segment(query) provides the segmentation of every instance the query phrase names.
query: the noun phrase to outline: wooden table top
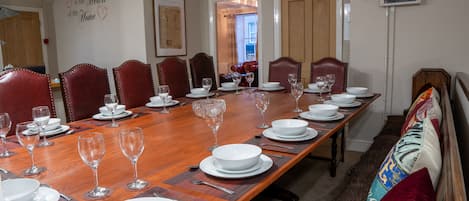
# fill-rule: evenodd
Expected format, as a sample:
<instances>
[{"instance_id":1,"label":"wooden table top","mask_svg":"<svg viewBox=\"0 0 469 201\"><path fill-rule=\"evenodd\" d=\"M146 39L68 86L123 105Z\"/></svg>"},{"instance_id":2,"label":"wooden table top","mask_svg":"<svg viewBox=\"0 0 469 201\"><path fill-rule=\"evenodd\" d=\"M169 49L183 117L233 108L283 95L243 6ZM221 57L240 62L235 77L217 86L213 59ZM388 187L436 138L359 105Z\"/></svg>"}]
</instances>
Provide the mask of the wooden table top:
<instances>
[{"instance_id":1,"label":"wooden table top","mask_svg":"<svg viewBox=\"0 0 469 201\"><path fill-rule=\"evenodd\" d=\"M164 182L169 179L187 171L189 165L198 165L200 161L212 154L207 149L215 142L211 131L203 120L195 116L192 110L191 104L170 108L170 114L161 114L145 107L131 109L135 112L141 112L150 113L136 118L119 121L120 126L116 128L92 125L88 119L71 123L70 125L93 128L85 131L52 139L56 144L50 147L34 149L34 153L36 165L46 167L47 171L33 178L37 179L42 183L48 184L57 190L78 200L84 200L84 194L94 187L94 180L91 169L81 160L77 150L77 139L81 134L91 132L101 132L105 139L106 153L98 169L100 186L111 188L113 193L106 200L122 200L136 196L145 191L128 191L125 185L133 179L133 169L130 162L122 153L119 147L118 136L118 131L123 128L132 127L143 127L145 138L145 149L138 161L138 171L139 177L150 182L150 188L157 186L207 200L223 200L210 194L170 185ZM264 131L255 127L260 123L260 116L254 104L254 97L245 92L240 95L228 94L218 97L226 100L227 110L224 114L224 121L219 131L219 144L243 143ZM332 129L328 129L323 135L299 154L290 154L275 152L275 154L284 155L293 158L270 174L239 198L239 200L250 200L276 180L347 123L357 115L365 110L379 95L377 93L374 97L360 100L363 104L358 108L351 110L345 119L338 121ZM289 94L282 92L270 93L271 102L266 113L267 123L277 119L298 117L298 113L291 112L294 108L294 100ZM9 170L18 175L31 165L30 157L24 148L15 148L16 156L0 160L0 167ZM305 93L300 100L300 108L306 111L308 105L316 103L317 95ZM265 154L273 151L264 150ZM189 101L184 98L180 101Z\"/></svg>"}]
</instances>

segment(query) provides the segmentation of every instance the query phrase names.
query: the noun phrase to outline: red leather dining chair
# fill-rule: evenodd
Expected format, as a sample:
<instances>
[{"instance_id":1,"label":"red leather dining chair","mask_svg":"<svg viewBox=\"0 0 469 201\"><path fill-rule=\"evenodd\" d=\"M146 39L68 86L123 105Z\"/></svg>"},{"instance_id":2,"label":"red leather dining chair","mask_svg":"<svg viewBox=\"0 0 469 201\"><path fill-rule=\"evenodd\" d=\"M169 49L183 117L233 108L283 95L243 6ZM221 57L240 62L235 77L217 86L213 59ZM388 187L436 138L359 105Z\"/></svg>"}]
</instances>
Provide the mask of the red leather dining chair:
<instances>
[{"instance_id":1,"label":"red leather dining chair","mask_svg":"<svg viewBox=\"0 0 469 201\"><path fill-rule=\"evenodd\" d=\"M275 81L280 82L281 85L285 87L289 90L290 89L290 85L288 82L288 74L295 73L297 74L299 80L301 76L301 62L296 61L289 57L281 57L276 60L269 62L269 81Z\"/></svg>"},{"instance_id":2,"label":"red leather dining chair","mask_svg":"<svg viewBox=\"0 0 469 201\"><path fill-rule=\"evenodd\" d=\"M192 84L194 88L201 88L202 86L201 82L203 78L212 78L212 85L211 90L215 90L217 87L213 61L213 57L208 55L202 52L197 54L189 60L192 80Z\"/></svg>"},{"instance_id":3,"label":"red leather dining chair","mask_svg":"<svg viewBox=\"0 0 469 201\"><path fill-rule=\"evenodd\" d=\"M174 98L183 97L190 92L190 85L188 79L186 64L185 60L180 59L176 57L170 57L163 60L162 62L157 64L157 69L159 81L159 85L168 85L170 89L170 95Z\"/></svg>"},{"instance_id":4,"label":"red leather dining chair","mask_svg":"<svg viewBox=\"0 0 469 201\"><path fill-rule=\"evenodd\" d=\"M110 93L109 84L107 73L107 70L95 66L91 64L82 63L74 66L69 70L65 72L59 73L59 75L61 82L61 86L67 122L88 118L99 112L99 107L104 105L104 95Z\"/></svg>"},{"instance_id":5,"label":"red leather dining chair","mask_svg":"<svg viewBox=\"0 0 469 201\"><path fill-rule=\"evenodd\" d=\"M125 62L119 66L113 69L114 78L117 94L119 98L120 103L124 104L128 108L132 108L142 106L149 102L149 98L155 95L154 87L152 79L151 68L149 64L145 64L139 61L135 60L130 60Z\"/></svg>"},{"instance_id":6,"label":"red leather dining chair","mask_svg":"<svg viewBox=\"0 0 469 201\"><path fill-rule=\"evenodd\" d=\"M347 71L348 63L345 63L340 61L335 58L329 57L325 57L327 58L323 58L318 61L311 64L311 82L315 82L317 76L323 76L327 74L335 74L336 78L335 84L333 85L332 89L332 93L340 93L345 91L347 84Z\"/></svg>"},{"instance_id":7,"label":"red leather dining chair","mask_svg":"<svg viewBox=\"0 0 469 201\"><path fill-rule=\"evenodd\" d=\"M14 68L0 73L0 112L5 112L9 113L12 123L12 127L10 131L7 135L14 135L16 124L23 122L32 120L32 108L38 106L48 106L51 112L51 116L55 117L56 115L53 96L49 83L49 76L46 74L41 74L22 68Z\"/></svg>"}]
</instances>

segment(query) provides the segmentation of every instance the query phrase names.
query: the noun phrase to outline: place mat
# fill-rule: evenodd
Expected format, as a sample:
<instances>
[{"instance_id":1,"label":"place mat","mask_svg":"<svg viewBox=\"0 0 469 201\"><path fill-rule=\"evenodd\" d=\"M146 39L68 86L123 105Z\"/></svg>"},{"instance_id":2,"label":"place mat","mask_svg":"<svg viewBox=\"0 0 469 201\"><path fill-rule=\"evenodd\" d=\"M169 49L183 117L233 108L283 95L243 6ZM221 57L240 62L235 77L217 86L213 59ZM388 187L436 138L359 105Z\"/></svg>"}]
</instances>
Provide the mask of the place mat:
<instances>
[{"instance_id":1,"label":"place mat","mask_svg":"<svg viewBox=\"0 0 469 201\"><path fill-rule=\"evenodd\" d=\"M238 179L226 179L214 177L203 173L200 169L195 171L188 171L180 174L170 179L165 181L166 184L177 186L185 189L189 189L211 195L222 199L229 200L237 200L261 181L262 181L270 174L275 171L291 159L291 157L283 156L282 158L272 157L271 158L274 162L272 167L267 171L259 175L248 178ZM194 179L201 180L209 182L218 185L234 191L234 194L229 194L205 185L195 185L190 182Z\"/></svg>"},{"instance_id":2,"label":"place mat","mask_svg":"<svg viewBox=\"0 0 469 201\"><path fill-rule=\"evenodd\" d=\"M179 192L173 190L169 190L161 187L155 187L147 191L136 196L135 198L144 197L155 197L154 194L155 193L159 196L170 199L172 199L180 201L204 201L204 199L196 198L192 196Z\"/></svg>"},{"instance_id":3,"label":"place mat","mask_svg":"<svg viewBox=\"0 0 469 201\"><path fill-rule=\"evenodd\" d=\"M109 124L111 124L111 121L113 120L97 120L92 118L88 118L90 119L86 119L79 122L81 123L88 124L96 126L101 126ZM150 114L146 112L136 112L124 118L116 119L117 122L127 120L132 118L132 116L136 115L137 116L133 118L137 118Z\"/></svg>"},{"instance_id":4,"label":"place mat","mask_svg":"<svg viewBox=\"0 0 469 201\"><path fill-rule=\"evenodd\" d=\"M310 140L295 142L288 142L272 140L260 134L252 138L245 142L243 143L257 145L263 149L268 150L286 153L294 154L298 154L313 143L323 135L327 132L326 131L318 130L317 129L318 134L319 135ZM291 147L294 149L280 148L282 147L272 146L259 146L261 143L282 145Z\"/></svg>"}]
</instances>

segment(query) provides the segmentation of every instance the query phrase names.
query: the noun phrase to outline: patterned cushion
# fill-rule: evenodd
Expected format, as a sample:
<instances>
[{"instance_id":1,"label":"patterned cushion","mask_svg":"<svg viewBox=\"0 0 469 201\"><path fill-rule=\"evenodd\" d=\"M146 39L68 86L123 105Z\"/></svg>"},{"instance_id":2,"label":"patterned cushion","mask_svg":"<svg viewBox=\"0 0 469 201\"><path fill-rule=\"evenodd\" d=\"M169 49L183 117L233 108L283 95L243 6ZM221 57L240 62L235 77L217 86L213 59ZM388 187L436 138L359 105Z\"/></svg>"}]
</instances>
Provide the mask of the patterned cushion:
<instances>
[{"instance_id":1,"label":"patterned cushion","mask_svg":"<svg viewBox=\"0 0 469 201\"><path fill-rule=\"evenodd\" d=\"M382 199L382 201L393 201L397 200L402 201L436 201L436 194L433 188L431 180L427 168L423 168L413 173L406 178L401 182L391 189Z\"/></svg>"},{"instance_id":2,"label":"patterned cushion","mask_svg":"<svg viewBox=\"0 0 469 201\"><path fill-rule=\"evenodd\" d=\"M373 182L368 195L368 200L373 201L379 200L391 189L410 174L424 167L428 168L434 189L438 182L441 169L441 157L439 141L436 131L429 117L428 116L421 121L417 121L399 140L390 151L383 162Z\"/></svg>"},{"instance_id":3,"label":"patterned cushion","mask_svg":"<svg viewBox=\"0 0 469 201\"><path fill-rule=\"evenodd\" d=\"M415 100L411 106L407 115L404 123L401 129L401 135L406 133L408 129L414 125L416 121L420 121L426 117L427 115L431 117L437 128L438 128L441 122L442 115L441 114L441 109L439 105L439 101L440 97L438 91L432 87L421 93ZM438 123L438 125L435 124Z\"/></svg>"}]
</instances>

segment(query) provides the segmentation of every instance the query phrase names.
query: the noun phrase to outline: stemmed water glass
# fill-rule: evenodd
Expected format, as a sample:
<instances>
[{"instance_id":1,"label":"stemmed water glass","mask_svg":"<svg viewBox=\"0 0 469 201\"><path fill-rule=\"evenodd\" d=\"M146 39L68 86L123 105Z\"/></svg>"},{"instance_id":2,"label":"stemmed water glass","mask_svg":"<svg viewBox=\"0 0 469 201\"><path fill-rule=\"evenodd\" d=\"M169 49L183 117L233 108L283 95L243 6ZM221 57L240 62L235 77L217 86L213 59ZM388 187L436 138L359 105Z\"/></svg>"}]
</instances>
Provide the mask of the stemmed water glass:
<instances>
[{"instance_id":1,"label":"stemmed water glass","mask_svg":"<svg viewBox=\"0 0 469 201\"><path fill-rule=\"evenodd\" d=\"M33 120L40 128L40 133L41 133L43 137L43 141L42 141L36 146L40 147L44 147L51 146L55 143L53 142L48 141L45 135L45 129L49 121L50 117L50 112L48 106L38 106L33 108L32 109L32 114Z\"/></svg>"},{"instance_id":2,"label":"stemmed water glass","mask_svg":"<svg viewBox=\"0 0 469 201\"><path fill-rule=\"evenodd\" d=\"M219 128L221 125L223 121L223 114L226 110L226 104L224 100L222 99L209 99L207 100L198 100L193 102L192 105L193 110L196 115L197 116L203 118L206 122L209 128L211 128L214 136L215 141L213 146L208 149L212 150L218 146L218 139L217 135Z\"/></svg>"},{"instance_id":3,"label":"stemmed water glass","mask_svg":"<svg viewBox=\"0 0 469 201\"><path fill-rule=\"evenodd\" d=\"M234 94L239 94L239 90L238 92L239 85L241 81L242 77L240 73L238 73L236 72L232 74L232 79L234 83L236 88L236 93Z\"/></svg>"},{"instance_id":4,"label":"stemmed water glass","mask_svg":"<svg viewBox=\"0 0 469 201\"><path fill-rule=\"evenodd\" d=\"M317 86L319 89L319 94L320 96L318 100L319 101L321 102L325 100L324 99L322 96L322 92L324 91L325 87L327 87L327 81L325 76L319 76L317 77L316 78L316 82Z\"/></svg>"},{"instance_id":5,"label":"stemmed water glass","mask_svg":"<svg viewBox=\"0 0 469 201\"><path fill-rule=\"evenodd\" d=\"M299 107L298 102L300 98L303 94L303 87L302 83L295 83L291 85L291 94L295 100L296 106L293 112L302 112L302 111Z\"/></svg>"},{"instance_id":6,"label":"stemmed water glass","mask_svg":"<svg viewBox=\"0 0 469 201\"><path fill-rule=\"evenodd\" d=\"M336 79L335 74L327 74L326 76L328 91L329 89L329 94L328 96L330 97L332 92L332 88L335 83Z\"/></svg>"},{"instance_id":7,"label":"stemmed water glass","mask_svg":"<svg viewBox=\"0 0 469 201\"><path fill-rule=\"evenodd\" d=\"M212 87L212 79L210 78L203 78L202 81L202 85L203 89L207 91L208 92L209 92L211 87ZM207 99L209 99L209 97L207 94Z\"/></svg>"},{"instance_id":8,"label":"stemmed water glass","mask_svg":"<svg viewBox=\"0 0 469 201\"><path fill-rule=\"evenodd\" d=\"M0 158L6 158L11 156L15 154L15 153L8 150L6 144L6 136L9 132L11 128L11 120L8 113L0 113L0 135L2 142L3 147L3 151L4 152L0 153Z\"/></svg>"},{"instance_id":9,"label":"stemmed water glass","mask_svg":"<svg viewBox=\"0 0 469 201\"><path fill-rule=\"evenodd\" d=\"M88 198L95 199L102 198L107 196L111 193L110 189L104 187L100 187L98 183L98 171L97 173L98 166L104 156L105 152L105 148L104 139L101 133L92 132L90 133L84 134L78 137L78 151L80 156L84 163L88 165L92 170L94 175L95 181L95 188L85 194Z\"/></svg>"},{"instance_id":10,"label":"stemmed water glass","mask_svg":"<svg viewBox=\"0 0 469 201\"><path fill-rule=\"evenodd\" d=\"M144 149L144 137L142 129L138 127L133 127L135 128L124 129L120 131L119 136L119 142L120 148L122 152L131 162L133 166L134 170L134 180L126 185L131 190L139 190L144 188L148 186L148 182L140 179L138 179L137 170L137 162Z\"/></svg>"},{"instance_id":11,"label":"stemmed water glass","mask_svg":"<svg viewBox=\"0 0 469 201\"><path fill-rule=\"evenodd\" d=\"M259 111L261 115L262 120L261 124L258 125L257 128L268 128L269 126L265 121L265 116L264 114L267 109L269 104L270 104L270 98L267 92L257 92L254 94L255 98L255 105L256 107Z\"/></svg>"},{"instance_id":12,"label":"stemmed water glass","mask_svg":"<svg viewBox=\"0 0 469 201\"><path fill-rule=\"evenodd\" d=\"M249 88L251 88L251 86L255 78L255 76L253 72L248 72L248 74L247 72L245 76L247 83L248 81Z\"/></svg>"},{"instance_id":13,"label":"stemmed water glass","mask_svg":"<svg viewBox=\"0 0 469 201\"><path fill-rule=\"evenodd\" d=\"M107 109L111 111L112 123L109 127L110 127L114 128L120 126L116 123L115 118L115 114L118 103L118 100L116 95L114 94L106 94L104 97L104 102Z\"/></svg>"},{"instance_id":14,"label":"stemmed water glass","mask_svg":"<svg viewBox=\"0 0 469 201\"><path fill-rule=\"evenodd\" d=\"M164 114L168 114L169 112L166 107L167 101L169 94L169 92L170 90L168 85L160 85L158 88L158 95L161 99L163 102L163 109L160 113Z\"/></svg>"},{"instance_id":15,"label":"stemmed water glass","mask_svg":"<svg viewBox=\"0 0 469 201\"><path fill-rule=\"evenodd\" d=\"M288 82L290 85L294 84L298 82L297 74L293 73L289 73L291 74L288 74Z\"/></svg>"},{"instance_id":16,"label":"stemmed water glass","mask_svg":"<svg viewBox=\"0 0 469 201\"><path fill-rule=\"evenodd\" d=\"M29 122L23 122L16 125L16 135L18 139L18 140L23 147L26 148L31 157L32 164L30 168L25 170L23 172L25 176L37 175L47 170L46 169L45 167L37 167L35 164L33 151L39 140L40 136L40 127L36 123L32 121L27 121Z\"/></svg>"}]
</instances>

